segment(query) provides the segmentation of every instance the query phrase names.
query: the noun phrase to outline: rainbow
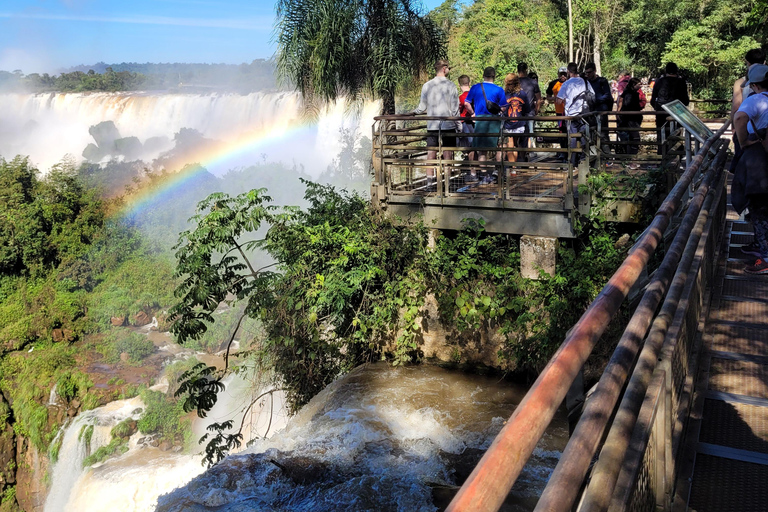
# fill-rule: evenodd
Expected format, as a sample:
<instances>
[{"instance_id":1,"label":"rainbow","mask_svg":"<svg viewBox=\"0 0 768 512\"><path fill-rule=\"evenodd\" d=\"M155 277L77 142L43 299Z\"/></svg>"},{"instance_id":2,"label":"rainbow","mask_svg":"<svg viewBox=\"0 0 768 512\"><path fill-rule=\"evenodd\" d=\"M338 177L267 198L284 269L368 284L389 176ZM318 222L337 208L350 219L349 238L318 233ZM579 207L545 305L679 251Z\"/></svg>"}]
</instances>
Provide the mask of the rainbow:
<instances>
[{"instance_id":1,"label":"rainbow","mask_svg":"<svg viewBox=\"0 0 768 512\"><path fill-rule=\"evenodd\" d=\"M182 192L201 177L209 173L220 175L233 168L251 165L260 159L260 153L281 143L300 140L308 140L317 123L299 119L294 119L282 126L265 128L237 136L229 142L215 142L172 158L165 165L166 169L180 169L171 173L155 186L145 186L124 198L124 204L115 214L122 217L129 217L137 214L149 206L172 199L175 195Z\"/></svg>"}]
</instances>

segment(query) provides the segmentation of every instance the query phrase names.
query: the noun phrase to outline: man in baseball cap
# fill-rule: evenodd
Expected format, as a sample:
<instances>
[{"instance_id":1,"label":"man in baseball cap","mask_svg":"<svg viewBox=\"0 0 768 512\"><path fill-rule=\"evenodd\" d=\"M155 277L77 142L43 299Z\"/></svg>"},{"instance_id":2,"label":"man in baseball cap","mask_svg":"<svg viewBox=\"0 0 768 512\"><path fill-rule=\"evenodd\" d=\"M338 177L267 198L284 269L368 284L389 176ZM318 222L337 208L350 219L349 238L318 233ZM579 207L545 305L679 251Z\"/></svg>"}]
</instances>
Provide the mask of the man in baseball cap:
<instances>
[{"instance_id":1,"label":"man in baseball cap","mask_svg":"<svg viewBox=\"0 0 768 512\"><path fill-rule=\"evenodd\" d=\"M746 148L754 144L762 144L760 139L766 137L765 132L768 127L768 67L764 64L755 64L748 71L749 86L753 93L744 99L734 117L734 130L741 146L744 151L741 158L746 158ZM747 178L747 183L754 183L758 189L750 187L747 203L755 235L753 240L757 243L752 250L744 252L757 258L753 265L747 265L743 270L749 274L768 274L768 187L761 188L756 184L763 184L759 178L751 179L752 175L748 171Z\"/></svg>"}]
</instances>

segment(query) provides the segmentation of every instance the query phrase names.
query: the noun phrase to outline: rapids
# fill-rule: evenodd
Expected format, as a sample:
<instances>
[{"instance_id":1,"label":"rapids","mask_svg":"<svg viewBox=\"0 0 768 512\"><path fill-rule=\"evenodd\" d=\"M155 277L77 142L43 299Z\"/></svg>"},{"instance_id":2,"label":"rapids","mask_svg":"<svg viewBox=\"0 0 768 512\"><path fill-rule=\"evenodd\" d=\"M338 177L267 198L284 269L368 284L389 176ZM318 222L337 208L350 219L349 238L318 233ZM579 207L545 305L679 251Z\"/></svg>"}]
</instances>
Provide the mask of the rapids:
<instances>
[{"instance_id":1,"label":"rapids","mask_svg":"<svg viewBox=\"0 0 768 512\"><path fill-rule=\"evenodd\" d=\"M222 143L209 153L195 155L189 163L197 162L207 167L210 172L219 175L233 168L252 165L266 159L304 166L309 175L318 176L341 151L341 130L351 131L357 137L371 135L372 118L378 113L378 104L367 103L357 115L349 115L351 105L342 100L319 111L316 121L310 122L298 92L259 92L246 95L224 93L196 94L122 92L118 93L54 93L34 94L0 93L0 156L10 159L17 155L26 155L45 172L68 153L79 160L86 146L95 142L88 128L106 121L112 121L122 138L136 137L141 149L136 156L148 163L173 147L174 136L183 128L195 129L206 138Z\"/></svg>"},{"instance_id":2,"label":"rapids","mask_svg":"<svg viewBox=\"0 0 768 512\"><path fill-rule=\"evenodd\" d=\"M112 427L128 418L139 419L145 406L139 397L126 400L119 400L80 414L65 428L58 433L63 436L57 464L53 465L50 490L45 503L45 512L141 512L154 510L158 496L184 484L204 470L199 446L191 455L164 450L150 445L152 437L136 432L129 440L127 453L83 469L83 462L88 454L110 443ZM239 427L245 406L249 404L254 392L243 378L233 375L225 379L226 389L220 393L217 404L206 419L196 419L192 425L195 442L211 422L232 419ZM256 405L245 420L244 439L248 440L258 436L270 435L285 425L286 418L282 395L276 392L273 404L270 395ZM83 438L84 427L93 425L93 432L89 443ZM165 381L152 388L160 390L168 385Z\"/></svg>"},{"instance_id":3,"label":"rapids","mask_svg":"<svg viewBox=\"0 0 768 512\"><path fill-rule=\"evenodd\" d=\"M524 394L521 387L494 378L458 373L432 366L393 368L383 362L359 368L329 386L289 421L287 427L270 438L256 441L245 451L229 457L185 486L159 498L157 512L215 511L431 511L443 508L498 432ZM567 424L563 415L558 415L541 441L502 510L515 511L532 510L567 440Z\"/></svg>"}]
</instances>

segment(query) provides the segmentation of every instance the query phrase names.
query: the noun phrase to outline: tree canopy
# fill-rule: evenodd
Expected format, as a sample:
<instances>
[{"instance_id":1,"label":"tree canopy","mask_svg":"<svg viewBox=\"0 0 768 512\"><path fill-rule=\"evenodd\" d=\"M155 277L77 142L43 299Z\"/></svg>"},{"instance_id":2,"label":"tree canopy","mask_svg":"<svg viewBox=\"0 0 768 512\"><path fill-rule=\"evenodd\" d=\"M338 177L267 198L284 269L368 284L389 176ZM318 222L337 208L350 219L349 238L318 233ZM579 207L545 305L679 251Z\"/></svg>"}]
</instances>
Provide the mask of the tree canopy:
<instances>
[{"instance_id":1,"label":"tree canopy","mask_svg":"<svg viewBox=\"0 0 768 512\"><path fill-rule=\"evenodd\" d=\"M341 96L356 98L372 97L383 101L382 114L395 113L395 95L399 88L422 76L445 52L445 34L432 18L421 15L411 0L279 0L277 4L277 18L275 36L278 46L276 58L277 72L282 79L291 81L308 102L332 101Z\"/></svg>"}]
</instances>

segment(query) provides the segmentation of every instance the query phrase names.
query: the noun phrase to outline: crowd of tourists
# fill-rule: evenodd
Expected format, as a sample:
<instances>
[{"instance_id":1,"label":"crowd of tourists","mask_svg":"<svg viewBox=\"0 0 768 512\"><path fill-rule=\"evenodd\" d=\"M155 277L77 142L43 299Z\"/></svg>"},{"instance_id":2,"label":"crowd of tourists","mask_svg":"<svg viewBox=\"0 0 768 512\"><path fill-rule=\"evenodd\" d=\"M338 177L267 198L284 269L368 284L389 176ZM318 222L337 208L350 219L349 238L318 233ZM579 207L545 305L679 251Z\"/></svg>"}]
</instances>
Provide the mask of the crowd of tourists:
<instances>
[{"instance_id":1,"label":"crowd of tourists","mask_svg":"<svg viewBox=\"0 0 768 512\"><path fill-rule=\"evenodd\" d=\"M594 62L587 63L582 71L575 62L558 70L558 77L549 83L543 96L536 73L529 73L528 65L522 62L517 65L517 73L509 73L503 78L501 86L496 84L496 70L492 67L484 68L482 82L472 85L468 75L458 77L459 92L449 77L450 65L447 60L438 60L435 65L436 76L422 87L420 102L414 114L426 113L430 116L461 117L463 121L445 120L431 120L427 122L427 146L464 147L473 149L467 154L470 160L486 161L491 158L513 162L526 160L527 152L517 151L535 143L533 117L540 115L545 104L554 104L555 115L569 118L557 122L560 132L571 136L561 138L561 147L566 149L567 140L573 146L586 142L576 134L585 134L585 124L600 125L600 146L604 152L610 153L608 123L608 114L582 115L615 110L634 113L619 117L618 139L628 143L619 146L618 151L630 154L638 153L642 115L648 101L643 91L641 79L624 72L614 81L598 75ZM669 63L653 88L651 103L655 110L661 110L662 105L678 99L687 105L689 101L686 81L678 75L678 67L673 63ZM665 122L665 116L658 116L657 125L660 134ZM466 177L466 181L475 181L479 178L473 174ZM450 160L453 152L445 151L443 157ZM436 151L430 151L427 158L434 159ZM574 164L580 155L574 154Z\"/></svg>"},{"instance_id":2,"label":"crowd of tourists","mask_svg":"<svg viewBox=\"0 0 768 512\"><path fill-rule=\"evenodd\" d=\"M482 82L472 85L468 75L458 77L459 90L449 78L450 66L445 59L435 63L436 77L423 85L418 108L413 112L454 119L428 120L427 125L427 146L468 147L468 159L482 162L491 158L513 162L526 159L526 153L517 150L528 148L534 133L532 117L540 114L545 103L554 104L555 115L564 119L559 122L559 129L573 145L581 144L586 122L603 129L591 131L600 134L599 147L610 155L607 112L615 110L626 114L617 117L618 139L626 143L617 146L630 155L638 153L643 112L648 102L641 79L624 72L614 81L597 75L595 63L587 63L582 71L574 62L558 69L558 77L550 82L542 95L537 76L523 63L518 64L516 73L506 74L501 86L496 84L496 70L492 67L484 68ZM768 69L765 52L757 47L745 54L746 75L734 83L731 110L733 125L735 152L730 170L734 173L731 202L739 213L746 212L754 228L754 241L740 249L757 260L743 269L750 274L768 274L768 93ZM650 106L658 113L664 105L676 100L689 105L688 86L674 62L665 66L663 75L651 82ZM662 141L669 136L667 114L656 114L657 140ZM494 176L478 177L474 171L463 180L493 182ZM428 180L434 180L434 169L427 169ZM452 160L452 151L447 150L442 157ZM434 159L437 152L431 151L427 158ZM575 164L581 153L574 153Z\"/></svg>"}]
</instances>

